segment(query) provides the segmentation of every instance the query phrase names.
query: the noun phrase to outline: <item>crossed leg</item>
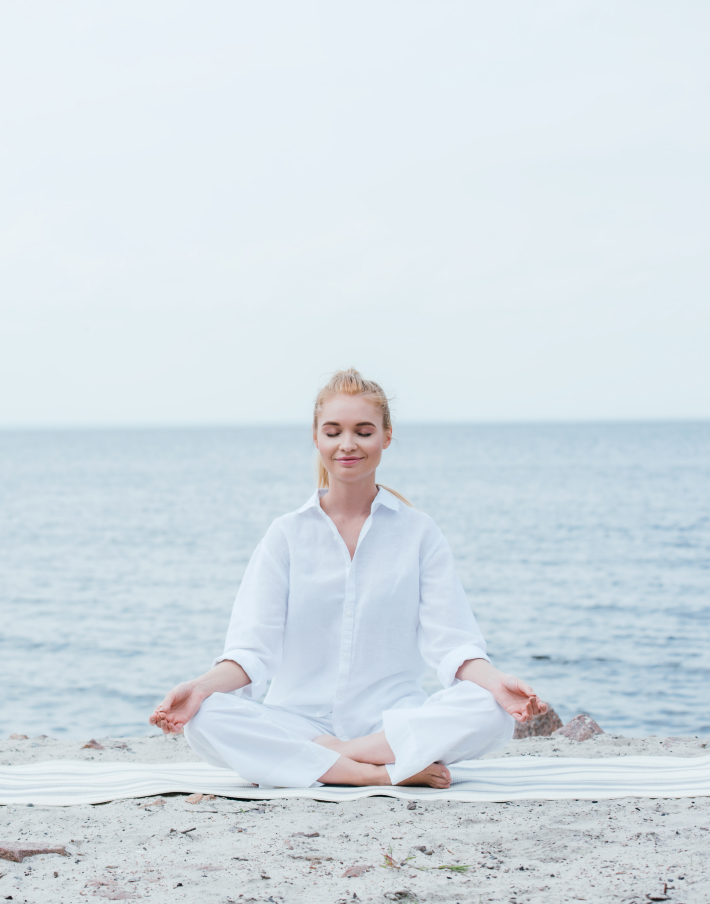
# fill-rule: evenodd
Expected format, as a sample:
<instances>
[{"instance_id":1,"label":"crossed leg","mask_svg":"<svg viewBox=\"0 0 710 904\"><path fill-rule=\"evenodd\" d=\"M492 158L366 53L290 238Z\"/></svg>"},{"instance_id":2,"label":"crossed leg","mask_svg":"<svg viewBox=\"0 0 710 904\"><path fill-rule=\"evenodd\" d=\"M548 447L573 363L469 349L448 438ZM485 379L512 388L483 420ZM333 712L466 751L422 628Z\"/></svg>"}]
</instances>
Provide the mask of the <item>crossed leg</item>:
<instances>
[{"instance_id":1,"label":"crossed leg","mask_svg":"<svg viewBox=\"0 0 710 904\"><path fill-rule=\"evenodd\" d=\"M346 741L342 741L330 735L322 735L315 738L313 742L340 754L340 759L318 780L326 784L381 785L392 785L391 779L385 765L394 763L395 756L386 738L384 730L377 733ZM402 785L427 786L444 790L450 786L451 776L445 765L438 763L433 763L424 769L397 784Z\"/></svg>"}]
</instances>

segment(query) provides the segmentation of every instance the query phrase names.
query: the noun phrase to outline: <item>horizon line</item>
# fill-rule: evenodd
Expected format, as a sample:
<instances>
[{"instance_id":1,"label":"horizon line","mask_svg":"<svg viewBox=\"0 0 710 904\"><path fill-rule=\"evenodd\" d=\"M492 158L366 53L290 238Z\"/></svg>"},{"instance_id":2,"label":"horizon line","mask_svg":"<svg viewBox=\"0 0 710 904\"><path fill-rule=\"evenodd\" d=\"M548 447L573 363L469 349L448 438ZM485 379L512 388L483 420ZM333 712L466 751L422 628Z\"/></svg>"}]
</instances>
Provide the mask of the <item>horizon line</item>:
<instances>
[{"instance_id":1,"label":"horizon line","mask_svg":"<svg viewBox=\"0 0 710 904\"><path fill-rule=\"evenodd\" d=\"M134 422L74 423L0 424L0 432L111 431L208 430L301 428L311 430L311 425L300 420L275 421L244 421L240 422L214 421L197 422L193 421L179 422ZM398 427L519 426L558 426L694 424L710 423L710 416L692 417L601 417L557 419L552 418L518 419L412 420L395 420L394 427Z\"/></svg>"}]
</instances>

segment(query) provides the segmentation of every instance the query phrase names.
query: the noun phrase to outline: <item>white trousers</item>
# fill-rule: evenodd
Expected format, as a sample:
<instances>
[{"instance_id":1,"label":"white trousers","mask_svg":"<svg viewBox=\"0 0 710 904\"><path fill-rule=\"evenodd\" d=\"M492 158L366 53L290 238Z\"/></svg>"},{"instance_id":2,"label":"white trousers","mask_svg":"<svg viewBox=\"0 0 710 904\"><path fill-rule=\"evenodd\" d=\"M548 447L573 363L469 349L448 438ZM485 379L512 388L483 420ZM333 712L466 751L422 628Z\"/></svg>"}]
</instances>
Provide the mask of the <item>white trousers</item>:
<instances>
[{"instance_id":1,"label":"white trousers","mask_svg":"<svg viewBox=\"0 0 710 904\"><path fill-rule=\"evenodd\" d=\"M205 700L197 714L185 727L185 737L192 749L204 760L213 765L234 770L245 780L269 787L311 787L339 759L339 754L312 742L318 735L334 734L331 717L307 717L283 707L255 703L230 694L216 693ZM431 696L419 707L387 710L381 714L385 736L395 755L394 763L386 765L392 784L396 784L416 774L434 762L449 764L480 757L502 747L511 740L515 722L499 705L488 691L468 681L462 681Z\"/></svg>"}]
</instances>

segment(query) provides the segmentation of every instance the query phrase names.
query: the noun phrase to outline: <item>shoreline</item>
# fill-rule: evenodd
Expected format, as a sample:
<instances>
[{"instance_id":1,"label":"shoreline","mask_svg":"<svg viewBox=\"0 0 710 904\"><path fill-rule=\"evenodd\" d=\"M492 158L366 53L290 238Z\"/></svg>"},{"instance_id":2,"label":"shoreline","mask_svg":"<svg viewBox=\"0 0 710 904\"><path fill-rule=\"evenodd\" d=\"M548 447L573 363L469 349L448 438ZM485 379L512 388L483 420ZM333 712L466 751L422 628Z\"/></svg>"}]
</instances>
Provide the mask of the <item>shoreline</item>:
<instances>
[{"instance_id":1,"label":"shoreline","mask_svg":"<svg viewBox=\"0 0 710 904\"><path fill-rule=\"evenodd\" d=\"M710 877L710 797L658 799L625 798L607 801L515 801L502 804L440 801L415 804L382 796L335 804L304 799L257 801L203 798L191 804L186 793L117 801L106 804L59 807L0 806L0 842L33 842L66 845L67 856L48 854L29 857L19 864L0 859L0 898L32 904L72 904L85 898L163 902L344 904L395 900L463 904L588 901L641 902L668 900L683 904L706 904ZM198 759L181 737L155 735L138 738L96 739L105 749L83 748L79 742L39 738L0 742L0 763L7 765L61 759L139 762L184 762ZM708 756L710 741L700 738L630 738L601 735L581 743L553 737L517 740L486 759L513 756Z\"/></svg>"},{"instance_id":2,"label":"shoreline","mask_svg":"<svg viewBox=\"0 0 710 904\"><path fill-rule=\"evenodd\" d=\"M139 737L107 738L98 737L81 741L58 740L42 735L21 740L0 739L0 765L17 765L54 759L67 759L156 763L199 761L199 757L189 748L182 735L170 736L156 733ZM585 741L573 741L563 737L535 737L513 740L503 749L487 755L483 759L526 755L539 756L589 757L610 756L699 756L710 755L710 739L699 737L658 737L634 738L603 733ZM103 749L85 747L89 741L96 741Z\"/></svg>"}]
</instances>

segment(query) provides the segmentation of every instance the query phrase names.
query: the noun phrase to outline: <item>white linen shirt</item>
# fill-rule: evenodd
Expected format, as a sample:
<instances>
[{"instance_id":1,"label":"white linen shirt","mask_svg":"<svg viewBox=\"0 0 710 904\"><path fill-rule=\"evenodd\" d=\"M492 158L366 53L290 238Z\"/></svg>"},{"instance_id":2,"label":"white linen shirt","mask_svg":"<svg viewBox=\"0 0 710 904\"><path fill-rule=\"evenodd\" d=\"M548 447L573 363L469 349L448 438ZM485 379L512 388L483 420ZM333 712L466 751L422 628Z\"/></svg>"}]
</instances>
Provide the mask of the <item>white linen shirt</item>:
<instances>
[{"instance_id":1,"label":"white linen shirt","mask_svg":"<svg viewBox=\"0 0 710 904\"><path fill-rule=\"evenodd\" d=\"M318 490L303 507L274 521L251 557L234 605L223 655L214 662L230 659L243 666L252 683L235 693L256 701L263 693L269 679L273 680L264 702L316 717L330 715L337 737L348 739L381 730L384 710L420 706L427 697L420 685L427 666L434 667L444 688L454 684L456 671L467 659L486 658L485 643L455 570L452 551L431 517L401 503L394 495L380 488L362 529L352 561L344 540L319 503L326 490Z\"/></svg>"}]
</instances>

